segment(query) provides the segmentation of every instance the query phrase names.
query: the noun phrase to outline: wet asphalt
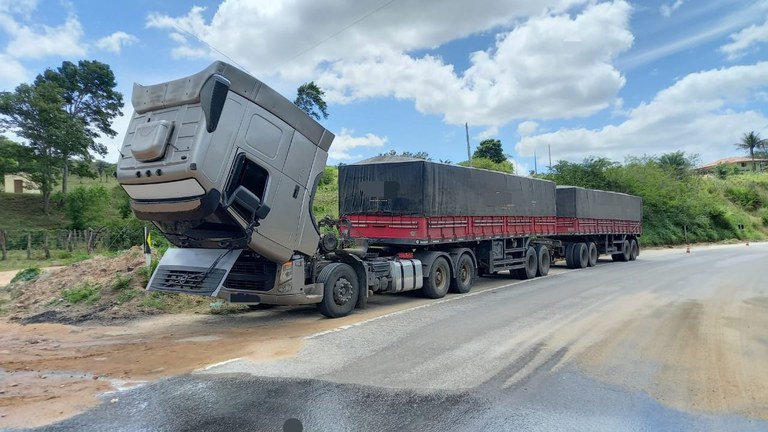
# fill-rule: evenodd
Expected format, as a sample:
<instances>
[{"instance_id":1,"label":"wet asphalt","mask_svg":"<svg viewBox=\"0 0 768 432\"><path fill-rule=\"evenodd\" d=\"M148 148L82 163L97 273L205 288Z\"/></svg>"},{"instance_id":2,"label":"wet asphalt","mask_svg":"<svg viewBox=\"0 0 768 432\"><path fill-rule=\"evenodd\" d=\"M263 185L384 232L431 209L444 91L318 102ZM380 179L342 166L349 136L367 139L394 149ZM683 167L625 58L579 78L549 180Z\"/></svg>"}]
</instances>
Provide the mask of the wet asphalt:
<instances>
[{"instance_id":1,"label":"wet asphalt","mask_svg":"<svg viewBox=\"0 0 768 432\"><path fill-rule=\"evenodd\" d=\"M465 296L449 295L446 299L307 338L296 357L263 364L237 359L192 374L161 380L138 388L104 396L103 404L65 421L32 430L41 431L375 431L768 431L768 422L731 413L684 411L667 406L645 393L592 378L576 362L566 360L571 346L549 346L547 340L523 333L551 322L553 327L577 319L607 299L653 289L687 293L686 280L711 281L730 273L715 270L716 264L730 259L732 272L757 272L768 255L768 244L756 244L749 249L732 247L696 251L695 257L678 252L642 255L636 263L611 263L603 260L596 268L574 271L556 271L554 276L521 283L501 276L484 280L477 285L483 289ZM669 284L658 282L671 275Z\"/></svg>"}]
</instances>

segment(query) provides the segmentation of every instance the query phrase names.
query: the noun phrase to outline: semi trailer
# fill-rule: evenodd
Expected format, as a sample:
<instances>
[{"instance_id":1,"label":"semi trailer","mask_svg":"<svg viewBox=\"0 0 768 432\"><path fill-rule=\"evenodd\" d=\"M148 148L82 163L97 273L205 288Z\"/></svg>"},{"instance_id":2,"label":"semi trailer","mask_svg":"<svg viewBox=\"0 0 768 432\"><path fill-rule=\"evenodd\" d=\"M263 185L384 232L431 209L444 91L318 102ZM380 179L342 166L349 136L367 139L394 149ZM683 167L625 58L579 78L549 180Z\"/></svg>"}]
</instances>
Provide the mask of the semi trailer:
<instances>
[{"instance_id":1,"label":"semi trailer","mask_svg":"<svg viewBox=\"0 0 768 432\"><path fill-rule=\"evenodd\" d=\"M314 196L320 181L334 135L263 82L224 62L215 62L202 71L185 78L149 86L134 85L132 97L134 112L120 152L116 177L129 196L136 217L154 224L173 245L163 256L149 282L147 290L213 296L234 303L253 305L317 305L323 315L339 318L365 306L370 295L418 290L429 298L441 298L449 291L469 293L476 277L506 271L521 279L547 275L552 261L563 258L571 269L595 265L600 254L610 254L615 261L632 261L639 255L642 203L638 197L588 189L555 186L554 182L420 160L381 158L339 167L339 219L316 220L312 212Z\"/></svg>"}]
</instances>

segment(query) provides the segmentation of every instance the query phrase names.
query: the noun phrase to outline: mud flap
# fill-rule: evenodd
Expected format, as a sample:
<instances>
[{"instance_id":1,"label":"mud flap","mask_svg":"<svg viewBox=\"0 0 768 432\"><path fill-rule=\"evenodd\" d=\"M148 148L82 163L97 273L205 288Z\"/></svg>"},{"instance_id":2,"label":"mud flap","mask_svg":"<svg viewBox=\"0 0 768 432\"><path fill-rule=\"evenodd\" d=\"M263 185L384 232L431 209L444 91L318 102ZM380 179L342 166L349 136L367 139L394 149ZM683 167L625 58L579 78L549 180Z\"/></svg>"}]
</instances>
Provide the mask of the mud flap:
<instances>
[{"instance_id":1,"label":"mud flap","mask_svg":"<svg viewBox=\"0 0 768 432\"><path fill-rule=\"evenodd\" d=\"M223 284L243 249L208 249L186 248L171 248L166 251L157 267L148 284L147 290L155 291L217 296Z\"/></svg>"}]
</instances>

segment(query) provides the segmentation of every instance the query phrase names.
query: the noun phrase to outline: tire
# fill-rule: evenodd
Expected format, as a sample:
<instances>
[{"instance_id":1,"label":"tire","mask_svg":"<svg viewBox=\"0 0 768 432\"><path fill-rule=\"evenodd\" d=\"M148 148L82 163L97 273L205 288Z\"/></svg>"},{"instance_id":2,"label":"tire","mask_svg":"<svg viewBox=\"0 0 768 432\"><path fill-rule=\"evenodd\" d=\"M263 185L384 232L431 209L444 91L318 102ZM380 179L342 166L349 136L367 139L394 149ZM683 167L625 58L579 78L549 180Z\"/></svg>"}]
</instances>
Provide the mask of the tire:
<instances>
[{"instance_id":1,"label":"tire","mask_svg":"<svg viewBox=\"0 0 768 432\"><path fill-rule=\"evenodd\" d=\"M538 269L538 258L536 250L532 247L528 247L526 251L525 258L525 268L520 270L520 274L523 279L532 279L536 277Z\"/></svg>"},{"instance_id":2,"label":"tire","mask_svg":"<svg viewBox=\"0 0 768 432\"><path fill-rule=\"evenodd\" d=\"M574 264L574 268L580 269L581 268L585 268L588 266L589 258L588 246L584 243L577 243L574 247L572 251L573 256L572 257Z\"/></svg>"},{"instance_id":3,"label":"tire","mask_svg":"<svg viewBox=\"0 0 768 432\"><path fill-rule=\"evenodd\" d=\"M597 263L599 254L598 253L597 247L595 243L593 242L589 242L587 246L588 250L588 257L589 255L588 266L590 267L594 267Z\"/></svg>"},{"instance_id":4,"label":"tire","mask_svg":"<svg viewBox=\"0 0 768 432\"><path fill-rule=\"evenodd\" d=\"M547 276L551 266L551 255L549 249L545 246L541 245L537 245L535 248L537 253L538 263L537 276Z\"/></svg>"},{"instance_id":5,"label":"tire","mask_svg":"<svg viewBox=\"0 0 768 432\"><path fill-rule=\"evenodd\" d=\"M465 253L459 257L456 269L456 277L451 280L450 291L452 292L461 294L470 292L472 287L475 275L475 265L470 255Z\"/></svg>"},{"instance_id":6,"label":"tire","mask_svg":"<svg viewBox=\"0 0 768 432\"><path fill-rule=\"evenodd\" d=\"M260 303L258 304L251 304L247 305L248 308L253 311L263 310L267 310L272 308L276 305Z\"/></svg>"},{"instance_id":7,"label":"tire","mask_svg":"<svg viewBox=\"0 0 768 432\"><path fill-rule=\"evenodd\" d=\"M350 314L355 307L360 294L359 283L357 275L352 267L347 264L341 263L332 263L322 269L318 277L318 281L324 284L324 295L322 301L318 304L318 308L321 313L327 317L332 318L342 317Z\"/></svg>"},{"instance_id":8,"label":"tire","mask_svg":"<svg viewBox=\"0 0 768 432\"><path fill-rule=\"evenodd\" d=\"M613 260L619 262L624 262L629 261L630 255L630 245L629 241L625 240L622 244L622 251L612 254Z\"/></svg>"},{"instance_id":9,"label":"tire","mask_svg":"<svg viewBox=\"0 0 768 432\"><path fill-rule=\"evenodd\" d=\"M434 299L438 299L444 297L448 291L450 283L450 269L447 260L443 257L438 257L432 264L430 268L429 275L424 281L424 285L422 291L425 297Z\"/></svg>"},{"instance_id":10,"label":"tire","mask_svg":"<svg viewBox=\"0 0 768 432\"><path fill-rule=\"evenodd\" d=\"M574 265L573 255L573 250L575 246L575 243L571 243L566 246L565 253L566 266L570 269L576 268Z\"/></svg>"},{"instance_id":11,"label":"tire","mask_svg":"<svg viewBox=\"0 0 768 432\"><path fill-rule=\"evenodd\" d=\"M631 261L635 261L639 255L639 245L635 238L630 241L630 253L629 260Z\"/></svg>"}]
</instances>

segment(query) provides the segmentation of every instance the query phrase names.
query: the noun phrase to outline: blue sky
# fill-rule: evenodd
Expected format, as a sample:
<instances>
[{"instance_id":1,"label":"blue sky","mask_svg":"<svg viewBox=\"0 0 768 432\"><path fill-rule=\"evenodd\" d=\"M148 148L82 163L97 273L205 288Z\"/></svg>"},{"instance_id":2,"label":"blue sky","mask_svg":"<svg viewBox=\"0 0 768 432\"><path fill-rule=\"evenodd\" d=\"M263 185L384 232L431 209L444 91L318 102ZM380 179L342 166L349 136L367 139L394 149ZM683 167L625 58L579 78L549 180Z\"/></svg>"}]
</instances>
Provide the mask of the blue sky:
<instances>
[{"instance_id":1,"label":"blue sky","mask_svg":"<svg viewBox=\"0 0 768 432\"><path fill-rule=\"evenodd\" d=\"M261 0L187 1L127 0L123 2L0 0L0 90L8 90L65 60L94 59L111 64L126 102L125 115L113 124L120 136L103 140L111 150L106 160L114 161L130 114L131 83L151 84L192 74L217 59L236 63L292 99L299 84L314 79L326 92L330 117L322 123L338 135L328 161L348 163L392 149L428 152L433 158L457 162L466 159L464 123L468 123L472 148L487 137L499 139L522 173L534 168L534 152L538 157L538 170L546 169L548 147L554 159L578 161L591 155L621 161L628 155L658 154L679 150L699 154L702 162L740 154L733 146L744 132L755 130L768 138L768 0L663 0L659 1L539 0L477 0L473 2L448 2L436 0Z\"/></svg>"}]
</instances>

